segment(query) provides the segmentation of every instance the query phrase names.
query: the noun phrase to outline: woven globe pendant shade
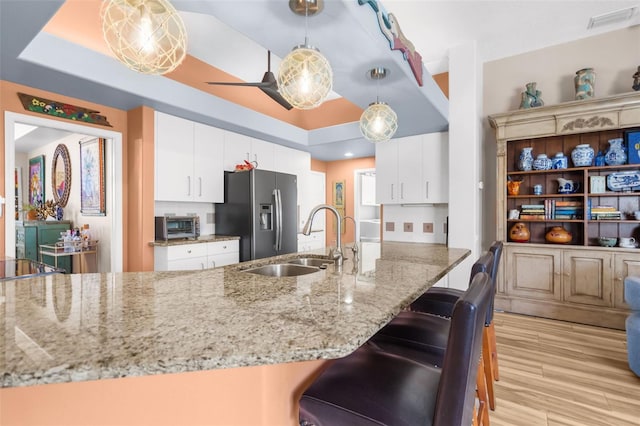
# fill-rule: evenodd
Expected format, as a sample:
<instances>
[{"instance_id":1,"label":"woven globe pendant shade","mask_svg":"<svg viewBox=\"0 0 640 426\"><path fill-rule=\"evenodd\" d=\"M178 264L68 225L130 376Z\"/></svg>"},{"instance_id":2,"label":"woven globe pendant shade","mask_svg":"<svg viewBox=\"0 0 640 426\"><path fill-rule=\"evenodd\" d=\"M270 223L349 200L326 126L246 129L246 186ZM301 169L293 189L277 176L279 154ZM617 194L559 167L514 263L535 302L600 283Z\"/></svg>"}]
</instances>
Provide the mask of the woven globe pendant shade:
<instances>
[{"instance_id":1,"label":"woven globe pendant shade","mask_svg":"<svg viewBox=\"0 0 640 426\"><path fill-rule=\"evenodd\" d=\"M360 120L360 128L361 132L365 138L373 142L379 142L386 141L392 138L396 131L398 126L397 119L397 115L386 103L380 102L376 102L369 105L367 109L362 113Z\"/></svg>"},{"instance_id":2,"label":"woven globe pendant shade","mask_svg":"<svg viewBox=\"0 0 640 426\"><path fill-rule=\"evenodd\" d=\"M279 92L290 104L299 109L312 109L317 107L326 99L332 88L333 73L328 61L318 50L306 45L295 47L284 59L279 66L278 82Z\"/></svg>"},{"instance_id":3,"label":"woven globe pendant shade","mask_svg":"<svg viewBox=\"0 0 640 426\"><path fill-rule=\"evenodd\" d=\"M182 62L186 55L187 43L185 25L174 7L166 0L105 0L101 9L102 28L104 40L117 59L131 69L144 74L158 75L167 73L173 70Z\"/></svg>"}]
</instances>

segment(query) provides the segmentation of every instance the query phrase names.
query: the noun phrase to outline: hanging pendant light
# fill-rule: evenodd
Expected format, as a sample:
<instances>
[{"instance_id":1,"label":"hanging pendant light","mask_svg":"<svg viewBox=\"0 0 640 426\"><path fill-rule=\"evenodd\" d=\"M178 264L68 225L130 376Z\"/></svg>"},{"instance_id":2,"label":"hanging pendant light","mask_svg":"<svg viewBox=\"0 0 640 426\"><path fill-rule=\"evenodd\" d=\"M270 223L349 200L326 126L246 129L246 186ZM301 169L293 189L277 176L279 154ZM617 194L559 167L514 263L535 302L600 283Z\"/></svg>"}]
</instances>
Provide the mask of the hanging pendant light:
<instances>
[{"instance_id":1,"label":"hanging pendant light","mask_svg":"<svg viewBox=\"0 0 640 426\"><path fill-rule=\"evenodd\" d=\"M372 142L382 142L391 139L397 130L398 125L397 120L397 115L389 105L376 99L376 102L370 104L363 113L360 118L360 130L364 137ZM370 78L378 81L386 77L389 71L384 68L374 68L367 73Z\"/></svg>"},{"instance_id":2,"label":"hanging pendant light","mask_svg":"<svg viewBox=\"0 0 640 426\"><path fill-rule=\"evenodd\" d=\"M166 0L106 0L103 4L101 10L102 27L104 40L117 59L129 68L140 73L156 75L164 74L173 70L182 62L186 55L187 43L185 26L180 16L172 5Z\"/></svg>"},{"instance_id":3,"label":"hanging pendant light","mask_svg":"<svg viewBox=\"0 0 640 426\"><path fill-rule=\"evenodd\" d=\"M278 79L279 92L290 104L299 109L313 109L322 104L332 89L333 76L331 67L327 59L320 53L318 49L310 45L306 34L307 20L310 13L310 7L313 7L314 13L318 13L322 8L322 2L318 0L290 0L290 9L297 14L305 13L305 41L303 45L296 46L282 61L279 68Z\"/></svg>"}]
</instances>

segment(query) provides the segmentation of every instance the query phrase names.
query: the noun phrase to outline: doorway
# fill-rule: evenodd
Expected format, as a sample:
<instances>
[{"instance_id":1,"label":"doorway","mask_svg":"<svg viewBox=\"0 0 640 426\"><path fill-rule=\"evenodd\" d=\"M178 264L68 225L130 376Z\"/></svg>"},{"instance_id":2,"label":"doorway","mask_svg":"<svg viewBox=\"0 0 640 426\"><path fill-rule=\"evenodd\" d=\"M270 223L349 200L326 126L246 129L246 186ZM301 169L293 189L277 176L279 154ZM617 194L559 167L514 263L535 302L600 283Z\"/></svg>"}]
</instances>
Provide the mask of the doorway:
<instances>
[{"instance_id":1,"label":"doorway","mask_svg":"<svg viewBox=\"0 0 640 426\"><path fill-rule=\"evenodd\" d=\"M38 127L45 127L93 137L105 138L111 147L107 152L106 165L107 175L113 178L107 183L106 192L107 206L111 212L110 221L111 238L109 251L110 255L110 265L109 272L121 272L123 268L123 230L122 191L119 189L123 187L122 174L122 134L118 132L59 121L6 111L5 116L5 192L6 196L5 213L5 254L9 257L15 257L16 241L14 213L15 209L14 188L14 171L16 164L15 128L17 123Z\"/></svg>"},{"instance_id":2,"label":"doorway","mask_svg":"<svg viewBox=\"0 0 640 426\"><path fill-rule=\"evenodd\" d=\"M375 243L380 243L380 205L376 203L376 171L373 169L356 169L354 172L355 189L354 194L354 213L356 225L355 236L355 242L364 243L370 242Z\"/></svg>"}]
</instances>

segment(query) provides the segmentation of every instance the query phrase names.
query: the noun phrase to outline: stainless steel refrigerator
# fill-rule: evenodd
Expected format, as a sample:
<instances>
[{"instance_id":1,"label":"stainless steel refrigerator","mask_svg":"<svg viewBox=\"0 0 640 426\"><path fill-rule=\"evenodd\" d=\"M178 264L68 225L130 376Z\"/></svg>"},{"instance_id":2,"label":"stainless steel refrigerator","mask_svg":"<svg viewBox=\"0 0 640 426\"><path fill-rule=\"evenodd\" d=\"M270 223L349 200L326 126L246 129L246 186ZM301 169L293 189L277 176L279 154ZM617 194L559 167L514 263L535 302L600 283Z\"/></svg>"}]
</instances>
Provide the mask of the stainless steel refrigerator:
<instances>
[{"instance_id":1,"label":"stainless steel refrigerator","mask_svg":"<svg viewBox=\"0 0 640 426\"><path fill-rule=\"evenodd\" d=\"M225 192L225 203L215 205L215 233L219 235L233 235L240 236L240 262L283 254L297 252L297 176L288 174L255 169L250 171L240 172L225 172L224 178Z\"/></svg>"}]
</instances>

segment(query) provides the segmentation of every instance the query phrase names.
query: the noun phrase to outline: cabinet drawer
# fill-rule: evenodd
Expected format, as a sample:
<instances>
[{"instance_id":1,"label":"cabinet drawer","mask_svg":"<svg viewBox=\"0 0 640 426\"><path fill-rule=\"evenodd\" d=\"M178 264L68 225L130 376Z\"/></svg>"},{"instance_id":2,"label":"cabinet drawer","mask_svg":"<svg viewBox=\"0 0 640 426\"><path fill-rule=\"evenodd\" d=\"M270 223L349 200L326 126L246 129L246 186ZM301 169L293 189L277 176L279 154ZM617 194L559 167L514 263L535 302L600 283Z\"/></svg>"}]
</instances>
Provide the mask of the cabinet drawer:
<instances>
[{"instance_id":1,"label":"cabinet drawer","mask_svg":"<svg viewBox=\"0 0 640 426\"><path fill-rule=\"evenodd\" d=\"M227 265L234 264L239 262L239 252L231 252L227 253L208 256L208 267L211 268L219 267Z\"/></svg>"},{"instance_id":2,"label":"cabinet drawer","mask_svg":"<svg viewBox=\"0 0 640 426\"><path fill-rule=\"evenodd\" d=\"M194 257L207 257L207 244L185 244L183 245L179 245L171 246L167 247L167 254L168 260L180 259Z\"/></svg>"},{"instance_id":3,"label":"cabinet drawer","mask_svg":"<svg viewBox=\"0 0 640 426\"><path fill-rule=\"evenodd\" d=\"M209 256L213 255L231 253L235 252L239 252L239 240L230 240L229 241L213 242L207 243L207 253Z\"/></svg>"}]
</instances>

